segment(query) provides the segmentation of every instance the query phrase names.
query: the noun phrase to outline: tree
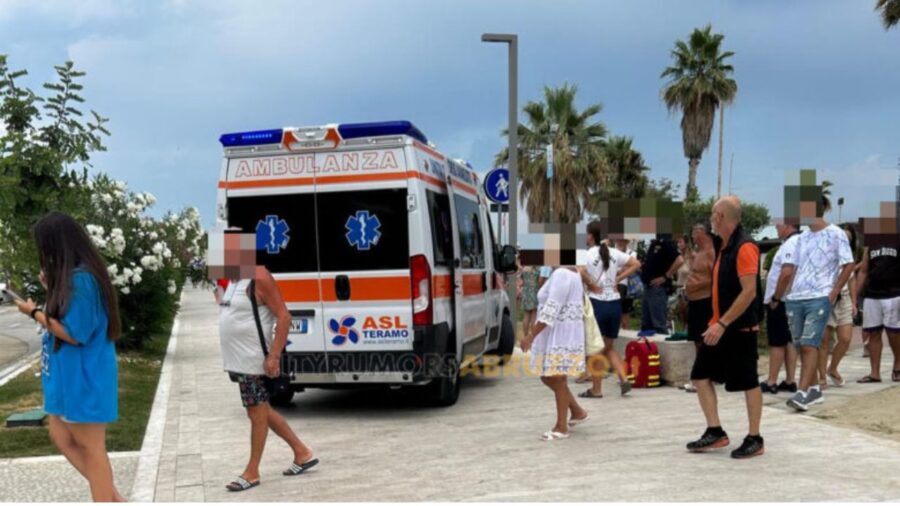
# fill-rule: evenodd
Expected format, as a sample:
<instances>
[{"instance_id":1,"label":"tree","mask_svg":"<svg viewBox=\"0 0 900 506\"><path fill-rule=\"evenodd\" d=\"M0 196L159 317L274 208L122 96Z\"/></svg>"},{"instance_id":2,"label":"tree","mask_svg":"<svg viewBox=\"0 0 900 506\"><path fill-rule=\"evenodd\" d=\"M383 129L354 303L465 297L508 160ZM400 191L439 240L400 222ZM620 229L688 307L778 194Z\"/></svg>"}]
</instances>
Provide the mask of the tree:
<instances>
[{"instance_id":1,"label":"tree","mask_svg":"<svg viewBox=\"0 0 900 506\"><path fill-rule=\"evenodd\" d=\"M768 210L764 205L748 202L743 202L741 222L744 228L748 233L753 234L765 227L771 221ZM715 203L715 197L709 197L706 201L686 202L684 206L685 226L689 228L698 221L704 220L708 221L710 217L712 208Z\"/></svg>"},{"instance_id":2,"label":"tree","mask_svg":"<svg viewBox=\"0 0 900 506\"><path fill-rule=\"evenodd\" d=\"M527 120L518 127L519 149L518 166L520 187L519 196L532 223L578 223L581 219L586 205L604 179L606 170L603 149L607 132L605 125L593 119L602 109L600 102L589 106L579 112L574 104L578 86L565 84L561 87L544 87L544 102L529 101L523 108ZM549 144L553 146L554 174L552 181L548 181L546 174L546 148ZM496 158L496 163L502 164L508 161L508 151L504 148Z\"/></svg>"},{"instance_id":3,"label":"tree","mask_svg":"<svg viewBox=\"0 0 900 506\"><path fill-rule=\"evenodd\" d=\"M833 187L833 183L828 180L822 180L822 193L823 213L831 209L831 187Z\"/></svg>"},{"instance_id":4,"label":"tree","mask_svg":"<svg viewBox=\"0 0 900 506\"><path fill-rule=\"evenodd\" d=\"M91 153L104 150L101 135L110 135L105 127L106 119L91 110L93 120L85 121L76 105L84 101L79 93L83 87L76 80L85 74L74 69L72 61L55 67L58 81L44 84L44 88L55 93L41 98L31 90L18 85L17 80L28 74L25 70L9 71L6 55L0 55L0 119L6 130L0 139L0 221L4 225L0 230L0 243L4 253L0 257L0 275L23 287L30 296L37 287L36 253L30 230L36 220L51 210L67 212L80 219L89 207L89 191L79 191L86 179Z\"/></svg>"},{"instance_id":5,"label":"tree","mask_svg":"<svg viewBox=\"0 0 900 506\"><path fill-rule=\"evenodd\" d=\"M677 40L671 54L674 64L663 71L660 77L669 79L662 91L662 97L670 113L680 109L682 113L681 127L684 153L689 163L689 174L685 197L690 200L696 196L696 173L703 153L709 146L716 108L732 102L737 92L737 82L731 77L735 69L724 61L735 54L730 51L721 52L721 45L725 35L712 33L710 24L703 29L695 29L687 41Z\"/></svg>"},{"instance_id":6,"label":"tree","mask_svg":"<svg viewBox=\"0 0 900 506\"><path fill-rule=\"evenodd\" d=\"M890 29L900 23L900 0L877 0L876 3L875 10L879 12L886 30Z\"/></svg>"},{"instance_id":7,"label":"tree","mask_svg":"<svg viewBox=\"0 0 900 506\"><path fill-rule=\"evenodd\" d=\"M650 169L646 165L641 153L632 147L632 138L623 136L612 136L603 149L608 170L605 185L601 194L606 198L640 198L646 191L649 182L646 174Z\"/></svg>"}]
</instances>

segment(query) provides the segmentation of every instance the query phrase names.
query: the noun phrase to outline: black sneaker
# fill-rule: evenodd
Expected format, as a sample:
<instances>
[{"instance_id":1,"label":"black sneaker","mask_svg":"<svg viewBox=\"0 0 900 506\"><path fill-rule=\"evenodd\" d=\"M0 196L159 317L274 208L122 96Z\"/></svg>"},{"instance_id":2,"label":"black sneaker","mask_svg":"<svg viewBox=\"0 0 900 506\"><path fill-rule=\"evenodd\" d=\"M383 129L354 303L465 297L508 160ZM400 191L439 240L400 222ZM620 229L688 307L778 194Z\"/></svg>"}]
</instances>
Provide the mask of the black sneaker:
<instances>
[{"instance_id":1,"label":"black sneaker","mask_svg":"<svg viewBox=\"0 0 900 506\"><path fill-rule=\"evenodd\" d=\"M777 394L779 390L779 386L774 384L768 384L765 380L760 383L760 388L763 393Z\"/></svg>"},{"instance_id":2,"label":"black sneaker","mask_svg":"<svg viewBox=\"0 0 900 506\"><path fill-rule=\"evenodd\" d=\"M703 452L728 446L731 443L724 431L719 434L713 434L708 428L707 430L700 439L689 443L686 446L687 450L691 452Z\"/></svg>"},{"instance_id":3,"label":"black sneaker","mask_svg":"<svg viewBox=\"0 0 900 506\"><path fill-rule=\"evenodd\" d=\"M796 382L792 383L787 383L786 381L782 381L777 387L777 390L783 392L796 393L798 388Z\"/></svg>"},{"instance_id":4,"label":"black sneaker","mask_svg":"<svg viewBox=\"0 0 900 506\"><path fill-rule=\"evenodd\" d=\"M744 459L762 455L764 454L764 444L762 438L754 438L748 435L744 440L741 446L737 449L731 452L731 457L737 459Z\"/></svg>"}]
</instances>

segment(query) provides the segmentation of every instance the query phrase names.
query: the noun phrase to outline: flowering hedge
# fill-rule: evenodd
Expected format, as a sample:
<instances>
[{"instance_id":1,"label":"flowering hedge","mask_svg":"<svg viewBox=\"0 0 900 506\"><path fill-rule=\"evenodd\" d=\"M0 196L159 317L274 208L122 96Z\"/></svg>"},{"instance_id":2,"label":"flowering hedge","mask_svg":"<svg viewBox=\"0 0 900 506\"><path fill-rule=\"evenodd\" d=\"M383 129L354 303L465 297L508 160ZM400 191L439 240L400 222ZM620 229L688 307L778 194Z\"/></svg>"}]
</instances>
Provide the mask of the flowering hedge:
<instances>
[{"instance_id":1,"label":"flowering hedge","mask_svg":"<svg viewBox=\"0 0 900 506\"><path fill-rule=\"evenodd\" d=\"M139 347L144 340L155 334L166 331L164 327L176 311L179 293L186 279L198 279L203 273L193 272L201 268L205 242L198 209L191 207L177 213L169 212L160 219L151 218L145 212L156 203L156 198L148 193L137 193L129 191L126 184L102 174L72 185L72 191L82 191L90 195L90 205L84 221L88 233L107 261L110 277L118 292L123 333L120 344L125 347Z\"/></svg>"}]
</instances>

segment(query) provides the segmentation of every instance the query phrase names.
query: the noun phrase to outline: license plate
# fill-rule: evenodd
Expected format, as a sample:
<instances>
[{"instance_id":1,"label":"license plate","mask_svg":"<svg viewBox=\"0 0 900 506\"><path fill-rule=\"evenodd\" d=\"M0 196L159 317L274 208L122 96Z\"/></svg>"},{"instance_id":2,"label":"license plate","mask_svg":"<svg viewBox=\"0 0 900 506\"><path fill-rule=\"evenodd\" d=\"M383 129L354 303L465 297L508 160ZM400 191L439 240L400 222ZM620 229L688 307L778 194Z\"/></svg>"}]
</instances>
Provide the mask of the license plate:
<instances>
[{"instance_id":1,"label":"license plate","mask_svg":"<svg viewBox=\"0 0 900 506\"><path fill-rule=\"evenodd\" d=\"M289 334L309 334L309 320L305 318L300 319L292 319Z\"/></svg>"}]
</instances>

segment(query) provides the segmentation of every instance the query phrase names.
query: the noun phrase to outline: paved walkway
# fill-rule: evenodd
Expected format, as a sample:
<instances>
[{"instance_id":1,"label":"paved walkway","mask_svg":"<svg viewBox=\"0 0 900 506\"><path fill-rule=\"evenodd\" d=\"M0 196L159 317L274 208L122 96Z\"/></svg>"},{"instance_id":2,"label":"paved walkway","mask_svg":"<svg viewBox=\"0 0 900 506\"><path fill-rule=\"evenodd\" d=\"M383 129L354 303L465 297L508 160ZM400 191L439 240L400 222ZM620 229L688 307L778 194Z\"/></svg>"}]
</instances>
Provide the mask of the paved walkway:
<instances>
[{"instance_id":1,"label":"paved walkway","mask_svg":"<svg viewBox=\"0 0 900 506\"><path fill-rule=\"evenodd\" d=\"M150 473L140 471L132 493L160 501L765 501L900 500L900 474L891 472L900 460L900 443L826 423L814 417L819 407L802 416L783 407L786 396L768 396L763 420L768 454L748 461L734 461L724 452L705 455L686 454L683 444L698 435L704 425L694 396L671 388L634 391L630 399L614 396L584 402L593 420L575 430L569 441L539 442L538 435L550 427L554 413L551 396L535 377L465 377L459 404L447 409L420 408L414 397L401 390L309 391L297 395L295 406L282 411L296 431L313 446L323 463L299 478L280 476L293 457L284 443L271 434L262 465L262 485L241 494L228 494L223 486L243 469L249 450L249 427L236 388L222 371L216 325L216 309L205 292L185 290L176 347L165 365L170 372L167 393L153 410L164 414L155 430L158 446L146 441L140 461L154 463ZM0 482L12 485L12 492L0 491L0 500L85 500L87 486L64 465L0 460ZM722 395L720 405L724 425L738 445L746 429L745 409L741 395ZM829 391L826 407L834 406L847 396L873 392L891 385L850 385ZM848 380L865 372L865 363L855 350L842 368ZM129 469L135 457L118 457L113 461L123 493ZM605 386L608 395L616 391L611 380Z\"/></svg>"},{"instance_id":2,"label":"paved walkway","mask_svg":"<svg viewBox=\"0 0 900 506\"><path fill-rule=\"evenodd\" d=\"M216 333L216 309L204 294L186 293L154 498L158 501L367 501L508 500L683 501L900 500L900 475L886 471L900 463L900 443L826 424L810 415L792 414L783 404L786 396L768 397L763 421L768 455L748 461L734 461L725 453L698 456L684 452L683 444L700 433L704 425L694 396L671 388L635 391L631 398L610 397L585 403L594 420L575 430L570 440L547 443L537 439L550 425L554 411L550 394L535 378L465 378L459 404L447 409L423 409L405 391L309 391L297 395L295 406L282 411L298 433L314 447L323 463L304 477L283 477L279 472L291 462L290 450L272 434L262 464L262 485L239 495L226 493L223 485L241 471L248 454L249 427L235 387L222 372ZM746 431L745 410L741 395L721 396L722 421L737 443ZM828 407L846 396L872 392L888 385L854 385L829 391ZM844 365L845 377L853 378L865 371L865 362L855 351ZM616 390L610 381L607 392Z\"/></svg>"}]
</instances>

